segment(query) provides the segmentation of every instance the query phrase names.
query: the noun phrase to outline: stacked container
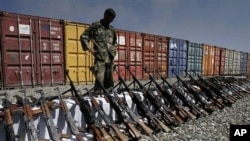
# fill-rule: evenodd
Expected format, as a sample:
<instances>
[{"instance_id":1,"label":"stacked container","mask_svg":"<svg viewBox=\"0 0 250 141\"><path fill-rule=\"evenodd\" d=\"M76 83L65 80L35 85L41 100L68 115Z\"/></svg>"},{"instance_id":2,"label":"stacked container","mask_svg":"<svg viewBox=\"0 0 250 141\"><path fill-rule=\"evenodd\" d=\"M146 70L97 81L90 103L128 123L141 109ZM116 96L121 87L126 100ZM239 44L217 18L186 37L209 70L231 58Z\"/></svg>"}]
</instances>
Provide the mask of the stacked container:
<instances>
[{"instance_id":1,"label":"stacked container","mask_svg":"<svg viewBox=\"0 0 250 141\"><path fill-rule=\"evenodd\" d=\"M0 35L1 41L0 43L1 47L1 76L0 80L2 88L18 88L40 86L50 86L64 84L64 70L63 33L63 25L59 20L55 19L25 15L13 13L0 12L0 25L1 31Z\"/></svg>"}]
</instances>

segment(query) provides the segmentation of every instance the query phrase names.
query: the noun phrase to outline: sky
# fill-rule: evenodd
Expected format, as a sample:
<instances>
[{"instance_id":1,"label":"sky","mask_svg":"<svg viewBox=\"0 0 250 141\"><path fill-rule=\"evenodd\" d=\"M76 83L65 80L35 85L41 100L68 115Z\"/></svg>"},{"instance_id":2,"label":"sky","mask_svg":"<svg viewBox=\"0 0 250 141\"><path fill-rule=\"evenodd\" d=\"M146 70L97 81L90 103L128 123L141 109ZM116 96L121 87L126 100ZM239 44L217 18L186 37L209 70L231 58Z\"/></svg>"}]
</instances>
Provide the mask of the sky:
<instances>
[{"instance_id":1,"label":"sky","mask_svg":"<svg viewBox=\"0 0 250 141\"><path fill-rule=\"evenodd\" d=\"M192 42L208 44L244 52L250 52L250 0L0 0L0 10L10 12L53 18L63 19L71 21L90 24L101 19L106 8L113 8L116 12L117 15L112 24L115 28L126 30L153 34L188 40Z\"/></svg>"}]
</instances>

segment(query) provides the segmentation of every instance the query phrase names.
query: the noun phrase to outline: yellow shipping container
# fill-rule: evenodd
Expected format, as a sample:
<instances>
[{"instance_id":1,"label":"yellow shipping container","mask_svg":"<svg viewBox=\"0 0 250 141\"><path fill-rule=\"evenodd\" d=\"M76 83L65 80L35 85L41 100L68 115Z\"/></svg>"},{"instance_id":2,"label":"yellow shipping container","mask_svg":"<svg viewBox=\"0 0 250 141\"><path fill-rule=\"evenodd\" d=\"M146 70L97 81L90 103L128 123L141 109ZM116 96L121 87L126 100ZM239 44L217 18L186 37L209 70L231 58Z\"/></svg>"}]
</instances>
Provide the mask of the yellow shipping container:
<instances>
[{"instance_id":1,"label":"yellow shipping container","mask_svg":"<svg viewBox=\"0 0 250 141\"><path fill-rule=\"evenodd\" d=\"M89 25L81 23L79 23L64 21L64 28L65 34L64 32L65 40L65 64L66 70L69 70L69 74L72 80L75 84L93 84L94 82L94 77L91 72L90 73L89 67L93 65L94 61L93 57L89 51L83 51L82 48L80 41L80 36L82 33ZM67 78L66 83L69 83L69 80Z\"/></svg>"}]
</instances>

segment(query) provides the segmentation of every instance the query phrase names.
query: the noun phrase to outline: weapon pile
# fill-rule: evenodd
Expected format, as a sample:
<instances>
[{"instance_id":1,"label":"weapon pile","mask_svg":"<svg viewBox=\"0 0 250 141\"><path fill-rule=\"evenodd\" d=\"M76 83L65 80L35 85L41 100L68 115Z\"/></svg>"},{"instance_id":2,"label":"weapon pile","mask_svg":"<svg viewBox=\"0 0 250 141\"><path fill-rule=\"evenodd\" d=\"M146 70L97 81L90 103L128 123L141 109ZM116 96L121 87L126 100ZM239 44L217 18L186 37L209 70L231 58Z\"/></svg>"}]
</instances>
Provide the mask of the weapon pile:
<instances>
[{"instance_id":1,"label":"weapon pile","mask_svg":"<svg viewBox=\"0 0 250 141\"><path fill-rule=\"evenodd\" d=\"M151 74L144 68L149 77L149 82L142 84L130 70L128 66L125 67L132 77L131 83L125 82L117 70L115 70L118 75L119 79L118 83L114 86L112 92L106 90L99 80L96 80L102 89L102 94L112 110L114 111L115 118L109 116L102 105L92 93L92 90L84 88L85 94L81 94L81 91L76 89L67 71L66 74L70 83L70 89L62 93L58 87L55 90L56 96L45 97L45 92L41 89L37 91L41 96L38 99L33 96L26 96L26 89L20 90L23 95L15 95L17 102L14 104L10 102L8 93L0 94L6 96L3 100L3 107L1 110L0 115L3 119L4 127L6 132L5 137L6 141L15 141L18 137L20 140L37 141L44 141L48 140L59 141L63 138L69 138L73 135L77 141L84 141L81 132L92 133L94 140L101 141L105 140L110 141L119 141L140 140L146 136L149 137L159 132L168 132L173 128L190 120L196 119L202 116L207 116L216 110L222 109L233 104L238 100L250 94L250 81L247 77L237 76L216 76L208 78L203 78L193 70L193 73L198 77L196 78L187 72L186 73L190 80L184 80L177 75L173 69L177 79L177 83L170 84L159 72L160 80L155 80ZM75 102L78 106L86 124L86 127L78 127L74 119L70 110L65 102L66 98L73 98ZM72 135L59 133L50 110L56 109L60 109L71 134ZM17 111L21 114L25 130L19 136L14 131L12 115ZM44 121L49 135L48 139L43 138L39 133L33 119L34 115L40 115ZM136 108L134 109L126 102L128 97ZM59 106L53 103L54 98L59 100ZM31 109L34 105L39 106L37 110ZM94 71L90 69L95 77ZM70 96L65 94L71 92Z\"/></svg>"}]
</instances>

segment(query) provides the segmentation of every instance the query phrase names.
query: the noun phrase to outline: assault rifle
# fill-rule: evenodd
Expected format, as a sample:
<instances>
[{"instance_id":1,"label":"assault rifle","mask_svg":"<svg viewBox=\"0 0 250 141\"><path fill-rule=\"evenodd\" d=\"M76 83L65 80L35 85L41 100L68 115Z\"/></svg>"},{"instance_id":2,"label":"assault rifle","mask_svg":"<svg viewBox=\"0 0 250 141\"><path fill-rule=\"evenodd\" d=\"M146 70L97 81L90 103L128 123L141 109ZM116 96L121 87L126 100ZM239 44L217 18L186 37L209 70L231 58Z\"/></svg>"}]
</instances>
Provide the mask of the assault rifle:
<instances>
[{"instance_id":1,"label":"assault rifle","mask_svg":"<svg viewBox=\"0 0 250 141\"><path fill-rule=\"evenodd\" d=\"M103 108L97 101L94 97L94 95L93 97L89 91L88 95L89 93L90 100L94 109L97 111L105 123L105 125L106 125L112 130L110 131L114 131L117 136L118 136L120 140L124 141L128 141L129 139L126 135L121 132L120 130L114 123L111 119L105 112Z\"/></svg>"},{"instance_id":2,"label":"assault rifle","mask_svg":"<svg viewBox=\"0 0 250 141\"><path fill-rule=\"evenodd\" d=\"M185 104L191 108L194 112L198 114L197 116L201 115L202 113L205 116L207 116L209 113L206 111L204 109L208 110L210 113L211 111L211 109L207 109L212 107L213 106L208 106L208 103L202 99L201 94L200 94L195 90L194 89L194 88L182 80L177 73L173 71L173 72L178 80L180 83L181 81L182 87L183 85L186 89L188 94L192 94L190 95L193 96L196 102L198 101L199 102L202 104L203 109L202 109L196 105L196 104L191 101L188 101L187 98L184 97L184 93L183 95L182 92L178 91L176 94L180 97Z\"/></svg>"},{"instance_id":3,"label":"assault rifle","mask_svg":"<svg viewBox=\"0 0 250 141\"><path fill-rule=\"evenodd\" d=\"M92 129L94 137L97 141L104 141L102 140L109 141L113 141L113 139L106 130L104 126L100 123L94 115L91 107L87 99L86 101L79 93L75 87L72 80L71 79L69 75L69 71L67 69L66 71L66 75L69 80L70 84L70 88L71 87L68 91L70 90L71 91L73 96L74 96L76 101L79 105L80 110L81 112L84 116L85 122L88 126L88 129ZM87 91L88 93L88 90L89 89L85 88Z\"/></svg>"},{"instance_id":4,"label":"assault rifle","mask_svg":"<svg viewBox=\"0 0 250 141\"><path fill-rule=\"evenodd\" d=\"M121 101L121 100L116 93L112 97L96 77L96 80L99 85L102 89L107 99L110 104L110 105L115 111L118 117L118 119L120 119L126 127L131 136L134 140L141 138L141 136L139 132L132 124L132 122L127 117L125 114L123 114L124 111L130 116L134 123L135 123L143 129L147 134L147 135L151 136L153 131L153 130L148 127L142 122L140 120L132 111L128 106L127 104ZM93 69L91 67L90 69L94 76L96 76L96 75Z\"/></svg>"},{"instance_id":5,"label":"assault rifle","mask_svg":"<svg viewBox=\"0 0 250 141\"><path fill-rule=\"evenodd\" d=\"M169 102L172 108L173 107L175 110L176 111L181 115L183 119L192 118L190 119L194 119L197 117L191 113L187 110L180 104L175 99L170 93L170 92L162 87L153 77L147 70L146 68L143 68L144 70L148 75L151 81L150 80L150 84L152 81L153 83L156 87L158 91L158 94L161 95L161 96L164 100L165 101ZM176 119L178 121L181 123L185 122L177 115L172 114ZM161 76L160 73L159 76ZM171 111L170 113L172 113Z\"/></svg>"},{"instance_id":6,"label":"assault rifle","mask_svg":"<svg viewBox=\"0 0 250 141\"><path fill-rule=\"evenodd\" d=\"M16 141L17 136L15 134L13 125L12 112L11 106L12 104L9 100L9 96L7 92L4 93L0 95L4 95L6 97L3 100L3 109L4 123L6 124L4 124L6 139L6 141Z\"/></svg>"},{"instance_id":7,"label":"assault rifle","mask_svg":"<svg viewBox=\"0 0 250 141\"><path fill-rule=\"evenodd\" d=\"M180 114L181 113L185 113L182 108L180 108L181 106L176 101L172 99L171 94L159 84L147 70L146 68L143 68L146 73L148 74L150 81L147 83L149 84L153 83L155 86L158 94L167 104L168 102L170 106L173 107L176 112L176 114L175 114L171 111L169 111L169 115L170 114L175 118L177 122L181 124L184 123L184 119L186 119L185 115L184 114ZM180 116L178 114L179 111ZM181 115L183 117L180 117Z\"/></svg>"},{"instance_id":8,"label":"assault rifle","mask_svg":"<svg viewBox=\"0 0 250 141\"><path fill-rule=\"evenodd\" d=\"M41 96L39 100L40 102L40 107L42 111L42 115L46 124L50 138L51 140L56 141L61 141L60 137L60 136L57 131L57 127L56 127L51 114L46 101L45 99L45 95L42 89L41 89L36 92L38 92L42 95ZM70 138L66 135L60 134L62 135L61 137Z\"/></svg>"},{"instance_id":9,"label":"assault rifle","mask_svg":"<svg viewBox=\"0 0 250 141\"><path fill-rule=\"evenodd\" d=\"M167 99L174 107L179 113L183 119L196 119L196 116L190 112L185 108L184 108L182 104L183 104L183 100L182 100L177 96L181 95L182 92L178 89L172 86L158 71L158 70L156 71L160 77L162 81L162 85L164 85L161 87L165 88L163 90L164 93L162 93L165 98L167 98ZM172 92L171 94L169 90L167 89L170 88ZM165 85L163 84L167 84L167 86ZM160 88L160 83L159 86Z\"/></svg>"},{"instance_id":10,"label":"assault rifle","mask_svg":"<svg viewBox=\"0 0 250 141\"><path fill-rule=\"evenodd\" d=\"M84 141L84 140L81 136L77 126L76 125L75 121L65 102L60 91L59 87L58 87L54 90L57 91L59 100L60 102L60 108L63 112L64 113L64 117L69 127L72 134L75 135L78 141Z\"/></svg>"},{"instance_id":11,"label":"assault rifle","mask_svg":"<svg viewBox=\"0 0 250 141\"><path fill-rule=\"evenodd\" d=\"M39 141L39 136L38 138L37 130L34 123L33 118L33 113L28 101L28 99L26 95L26 89L19 91L23 93L24 93L24 98L20 97L22 96L16 95L15 96L17 100L17 102L23 106L23 116L25 127L28 137L28 141Z\"/></svg>"},{"instance_id":12,"label":"assault rifle","mask_svg":"<svg viewBox=\"0 0 250 141\"><path fill-rule=\"evenodd\" d=\"M199 86L202 91L205 92L206 96L208 96L208 97L218 108L223 109L225 106L222 102L218 100L217 94L216 94L208 87L202 84L193 78L190 74L186 72L189 77L191 80L192 81L198 86Z\"/></svg>"},{"instance_id":13,"label":"assault rifle","mask_svg":"<svg viewBox=\"0 0 250 141\"><path fill-rule=\"evenodd\" d=\"M153 91L151 90L147 90L145 86L137 79L136 78L133 73L129 70L129 66L126 66L126 68L131 75L134 81L130 84L134 83L132 84L137 84L137 85L139 89L143 94L145 98L147 98L155 109L156 110L160 113L162 118L166 124L173 126L179 125L180 124L176 122L176 120L169 116L169 111L168 107L165 106L167 105L164 105L160 102L159 101L155 96Z\"/></svg>"},{"instance_id":14,"label":"assault rifle","mask_svg":"<svg viewBox=\"0 0 250 141\"><path fill-rule=\"evenodd\" d=\"M219 90L214 84L210 83L204 79L198 74L193 70L192 70L198 77L201 81L202 82L211 89L219 96L223 99L223 101L227 102L228 104L232 104L237 100L232 99L234 98L229 95L226 95L225 91L224 93L223 90ZM192 77L191 75L186 72L188 75Z\"/></svg>"},{"instance_id":15,"label":"assault rifle","mask_svg":"<svg viewBox=\"0 0 250 141\"><path fill-rule=\"evenodd\" d=\"M114 69L118 75L119 77L120 84L122 84L125 88L125 89L128 93L132 99L132 101L136 104L138 112L142 116L147 118L148 123L154 130L156 132L160 130L167 132L171 130L163 123L150 111L142 100L138 93L133 92L126 83L123 79L119 73L116 69Z\"/></svg>"}]
</instances>

